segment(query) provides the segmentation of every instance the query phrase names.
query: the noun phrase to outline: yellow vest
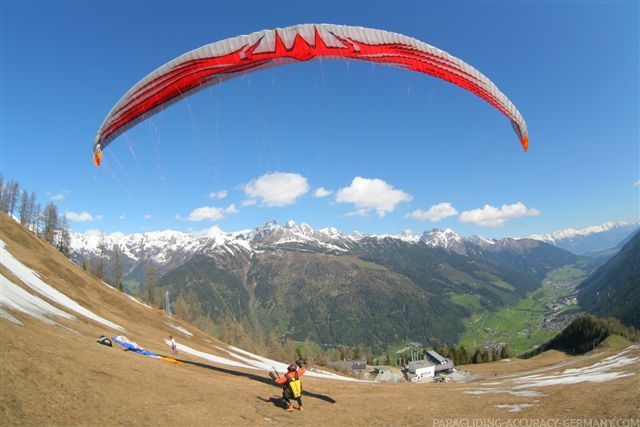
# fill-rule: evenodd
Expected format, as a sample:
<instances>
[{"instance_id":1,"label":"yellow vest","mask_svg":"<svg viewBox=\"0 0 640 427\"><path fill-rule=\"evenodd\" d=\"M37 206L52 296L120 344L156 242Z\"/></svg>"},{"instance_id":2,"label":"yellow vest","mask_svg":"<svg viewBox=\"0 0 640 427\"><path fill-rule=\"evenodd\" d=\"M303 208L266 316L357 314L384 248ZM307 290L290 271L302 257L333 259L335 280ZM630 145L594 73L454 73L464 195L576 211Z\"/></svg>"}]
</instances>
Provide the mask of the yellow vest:
<instances>
[{"instance_id":1,"label":"yellow vest","mask_svg":"<svg viewBox=\"0 0 640 427\"><path fill-rule=\"evenodd\" d=\"M288 372L285 376L288 382L288 385L291 392L294 398L298 398L300 397L302 393L302 389L301 382L298 376L298 372L294 372L294 377L291 377Z\"/></svg>"}]
</instances>

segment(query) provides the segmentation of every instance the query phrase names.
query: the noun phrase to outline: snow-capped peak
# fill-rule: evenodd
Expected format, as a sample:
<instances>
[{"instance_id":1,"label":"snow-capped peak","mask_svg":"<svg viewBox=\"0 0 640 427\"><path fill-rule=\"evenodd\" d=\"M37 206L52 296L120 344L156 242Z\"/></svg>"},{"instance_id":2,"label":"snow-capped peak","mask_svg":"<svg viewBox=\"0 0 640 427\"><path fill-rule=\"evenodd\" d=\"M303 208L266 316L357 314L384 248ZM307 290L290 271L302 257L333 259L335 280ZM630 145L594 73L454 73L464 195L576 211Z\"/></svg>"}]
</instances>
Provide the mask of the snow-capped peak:
<instances>
[{"instance_id":1,"label":"snow-capped peak","mask_svg":"<svg viewBox=\"0 0 640 427\"><path fill-rule=\"evenodd\" d=\"M591 226L580 229L575 229L571 228L544 234L536 234L529 236L533 239L550 242L554 242L557 240L572 238L580 236L588 236L588 235L606 232L619 227L633 226L634 224L623 222L617 222L609 221L599 225Z\"/></svg>"},{"instance_id":2,"label":"snow-capped peak","mask_svg":"<svg viewBox=\"0 0 640 427\"><path fill-rule=\"evenodd\" d=\"M318 229L319 232L324 234L330 238L335 239L339 239L344 237L344 236L341 231L333 227L327 227L319 230Z\"/></svg>"},{"instance_id":3,"label":"snow-capped peak","mask_svg":"<svg viewBox=\"0 0 640 427\"><path fill-rule=\"evenodd\" d=\"M405 242L413 243L417 243L420 241L420 237L415 235L411 230L405 230L397 236L397 238Z\"/></svg>"},{"instance_id":4,"label":"snow-capped peak","mask_svg":"<svg viewBox=\"0 0 640 427\"><path fill-rule=\"evenodd\" d=\"M433 229L424 233L419 240L428 246L437 247L442 247L446 249L452 248L455 245L461 244L463 240L461 236L460 236L451 229L449 228L443 230L439 229Z\"/></svg>"}]
</instances>

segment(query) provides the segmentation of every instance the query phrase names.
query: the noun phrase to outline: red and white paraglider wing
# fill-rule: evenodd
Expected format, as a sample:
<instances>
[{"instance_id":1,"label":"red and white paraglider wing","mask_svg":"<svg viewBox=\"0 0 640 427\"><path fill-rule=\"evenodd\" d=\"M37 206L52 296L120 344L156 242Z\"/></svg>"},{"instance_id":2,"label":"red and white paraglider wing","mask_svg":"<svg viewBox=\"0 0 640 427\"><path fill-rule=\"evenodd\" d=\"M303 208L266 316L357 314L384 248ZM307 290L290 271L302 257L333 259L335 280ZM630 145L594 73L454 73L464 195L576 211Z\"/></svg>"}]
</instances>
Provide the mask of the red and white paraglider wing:
<instances>
[{"instance_id":1,"label":"red and white paraglider wing","mask_svg":"<svg viewBox=\"0 0 640 427\"><path fill-rule=\"evenodd\" d=\"M511 101L486 77L473 67L441 50L418 40L396 33L367 28L324 24L304 24L281 29L265 30L212 43L186 53L155 70L129 89L111 110L103 122L94 140L94 161L99 166L103 148L123 132L169 105L194 92L242 74L274 66L319 58L354 59L395 66L427 74L448 81L468 90L485 100L509 118L524 150L528 149L528 135L525 121Z\"/></svg>"}]
</instances>

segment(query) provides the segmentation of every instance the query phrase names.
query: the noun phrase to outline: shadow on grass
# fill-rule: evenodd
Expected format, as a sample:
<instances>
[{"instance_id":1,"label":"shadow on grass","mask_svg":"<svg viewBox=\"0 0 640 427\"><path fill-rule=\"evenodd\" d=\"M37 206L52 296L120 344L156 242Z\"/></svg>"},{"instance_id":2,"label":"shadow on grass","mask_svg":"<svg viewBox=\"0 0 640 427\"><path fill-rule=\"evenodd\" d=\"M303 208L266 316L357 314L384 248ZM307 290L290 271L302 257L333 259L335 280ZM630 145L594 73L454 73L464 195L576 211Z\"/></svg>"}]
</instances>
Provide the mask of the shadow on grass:
<instances>
[{"instance_id":1,"label":"shadow on grass","mask_svg":"<svg viewBox=\"0 0 640 427\"><path fill-rule=\"evenodd\" d=\"M274 406L279 408L286 409L285 405L282 398L276 397L271 397L268 399L262 398L264 397L257 396L258 399L266 403L271 402Z\"/></svg>"},{"instance_id":2,"label":"shadow on grass","mask_svg":"<svg viewBox=\"0 0 640 427\"><path fill-rule=\"evenodd\" d=\"M189 365L195 366L212 370L226 374L243 377L259 382L279 387L280 389L280 385L274 383L271 379L264 376L248 373L236 371L231 369L214 366L198 362L188 361L190 360L175 359L180 362ZM336 403L336 400L328 396L303 390L303 396L318 399L330 403ZM277 398L272 398L265 400L260 398L266 402L271 401L275 404L274 405L282 407L281 399Z\"/></svg>"}]
</instances>

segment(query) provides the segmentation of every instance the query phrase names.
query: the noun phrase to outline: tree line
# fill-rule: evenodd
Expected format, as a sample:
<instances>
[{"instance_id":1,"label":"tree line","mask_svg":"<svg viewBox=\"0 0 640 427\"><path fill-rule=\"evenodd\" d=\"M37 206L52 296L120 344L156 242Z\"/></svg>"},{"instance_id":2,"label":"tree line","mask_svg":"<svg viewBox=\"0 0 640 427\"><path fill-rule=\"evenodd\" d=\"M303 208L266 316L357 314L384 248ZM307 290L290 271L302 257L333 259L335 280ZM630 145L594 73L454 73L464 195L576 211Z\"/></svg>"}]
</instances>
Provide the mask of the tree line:
<instances>
[{"instance_id":1,"label":"tree line","mask_svg":"<svg viewBox=\"0 0 640 427\"><path fill-rule=\"evenodd\" d=\"M0 210L18 221L26 229L48 242L69 258L71 249L71 237L69 225L65 215L60 213L57 206L51 201L44 206L38 201L35 192L22 188L19 182L14 180L5 180L3 175L0 171ZM84 270L105 281L119 290L123 291L124 285L123 280L124 276L123 259L122 251L118 245L109 248L103 236L99 244L97 257L83 260L82 265ZM145 294L139 295L152 304L160 301L161 297L157 294L155 265L150 264L145 267L144 280Z\"/></svg>"},{"instance_id":2,"label":"tree line","mask_svg":"<svg viewBox=\"0 0 640 427\"><path fill-rule=\"evenodd\" d=\"M124 256L122 250L118 244L114 244L110 247L107 242L103 233L98 243L96 256L83 257L81 267L86 271L117 289L123 292L125 291L125 273ZM156 267L153 263L149 262L144 265L143 283L143 287L136 292L135 289L128 289L128 293L141 298L152 305L157 305L161 304L162 298L161 291L157 285ZM137 286L137 282L132 282L133 285Z\"/></svg>"},{"instance_id":3,"label":"tree line","mask_svg":"<svg viewBox=\"0 0 640 427\"><path fill-rule=\"evenodd\" d=\"M472 350L468 350L462 345L457 346L446 344L441 346L437 346L434 350L441 355L454 361L455 365L460 365L477 364L497 361L514 357L515 353L509 346L505 345L498 348L476 348Z\"/></svg>"},{"instance_id":4,"label":"tree line","mask_svg":"<svg viewBox=\"0 0 640 427\"><path fill-rule=\"evenodd\" d=\"M0 210L18 220L22 226L34 233L37 237L41 237L62 252L65 256L69 257L71 238L68 223L65 216L60 214L56 205L52 202L47 203L44 207L37 201L35 193L21 188L19 182L12 180L6 181L0 172Z\"/></svg>"}]
</instances>

